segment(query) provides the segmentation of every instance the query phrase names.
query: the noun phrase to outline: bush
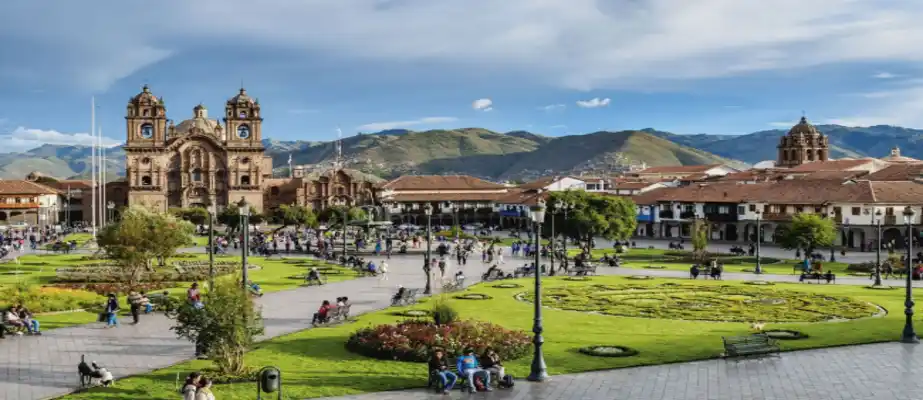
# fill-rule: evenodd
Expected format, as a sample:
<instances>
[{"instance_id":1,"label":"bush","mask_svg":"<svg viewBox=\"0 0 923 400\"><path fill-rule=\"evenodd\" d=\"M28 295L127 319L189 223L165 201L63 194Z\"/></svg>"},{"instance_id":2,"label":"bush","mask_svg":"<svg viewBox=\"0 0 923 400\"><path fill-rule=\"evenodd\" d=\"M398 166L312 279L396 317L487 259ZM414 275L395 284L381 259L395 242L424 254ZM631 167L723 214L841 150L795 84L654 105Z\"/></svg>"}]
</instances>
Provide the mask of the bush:
<instances>
[{"instance_id":1,"label":"bush","mask_svg":"<svg viewBox=\"0 0 923 400\"><path fill-rule=\"evenodd\" d=\"M456 235L456 230L448 230L446 231L439 231L434 233L435 238L441 236L447 239L454 239ZM458 237L462 239L471 239L476 238L476 236L460 231L458 231Z\"/></svg>"},{"instance_id":2,"label":"bush","mask_svg":"<svg viewBox=\"0 0 923 400\"><path fill-rule=\"evenodd\" d=\"M467 348L473 349L477 354L481 354L489 347L494 349L503 360L512 360L520 358L531 352L531 339L526 332L510 330L488 322L470 321L460 321L444 325L437 325L417 320L410 320L394 325L380 325L376 327L362 329L351 335L346 344L347 350L369 357L388 360L395 360L415 362L424 362L428 361L434 348L443 348L448 356L458 356Z\"/></svg>"},{"instance_id":3,"label":"bush","mask_svg":"<svg viewBox=\"0 0 923 400\"><path fill-rule=\"evenodd\" d=\"M91 292L51 287L40 287L33 285L19 285L12 287L0 287L0 308L6 308L21 303L33 313L68 311L91 308L102 303L105 299Z\"/></svg>"},{"instance_id":4,"label":"bush","mask_svg":"<svg viewBox=\"0 0 923 400\"><path fill-rule=\"evenodd\" d=\"M105 295L112 293L119 295L127 294L130 290L143 291L148 294L154 292L183 285L185 283L177 282L171 282L163 281L161 282L138 283L130 287L124 284L116 283L82 283L60 284L52 286L54 288L69 290L76 290L92 292L101 295Z\"/></svg>"},{"instance_id":5,"label":"bush","mask_svg":"<svg viewBox=\"0 0 923 400\"><path fill-rule=\"evenodd\" d=\"M436 325L444 325L451 324L458 321L459 315L457 311L444 299L440 298L435 301L432 305L431 314Z\"/></svg>"},{"instance_id":6,"label":"bush","mask_svg":"<svg viewBox=\"0 0 923 400\"><path fill-rule=\"evenodd\" d=\"M868 273L874 271L876 263L872 262L863 262L861 263L849 264L845 270L849 271Z\"/></svg>"}]
</instances>

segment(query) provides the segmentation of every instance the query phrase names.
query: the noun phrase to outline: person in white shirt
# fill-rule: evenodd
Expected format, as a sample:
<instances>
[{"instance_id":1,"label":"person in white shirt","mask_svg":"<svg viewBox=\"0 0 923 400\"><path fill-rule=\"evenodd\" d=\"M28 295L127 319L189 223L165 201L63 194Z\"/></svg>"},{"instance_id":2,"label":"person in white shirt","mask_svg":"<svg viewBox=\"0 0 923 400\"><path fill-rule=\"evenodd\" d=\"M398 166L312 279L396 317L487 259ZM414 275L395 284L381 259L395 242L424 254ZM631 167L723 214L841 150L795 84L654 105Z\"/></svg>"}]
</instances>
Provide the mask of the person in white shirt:
<instances>
[{"instance_id":1,"label":"person in white shirt","mask_svg":"<svg viewBox=\"0 0 923 400\"><path fill-rule=\"evenodd\" d=\"M388 281L388 264L383 260L379 263L379 267L380 277L379 282L386 281Z\"/></svg>"}]
</instances>

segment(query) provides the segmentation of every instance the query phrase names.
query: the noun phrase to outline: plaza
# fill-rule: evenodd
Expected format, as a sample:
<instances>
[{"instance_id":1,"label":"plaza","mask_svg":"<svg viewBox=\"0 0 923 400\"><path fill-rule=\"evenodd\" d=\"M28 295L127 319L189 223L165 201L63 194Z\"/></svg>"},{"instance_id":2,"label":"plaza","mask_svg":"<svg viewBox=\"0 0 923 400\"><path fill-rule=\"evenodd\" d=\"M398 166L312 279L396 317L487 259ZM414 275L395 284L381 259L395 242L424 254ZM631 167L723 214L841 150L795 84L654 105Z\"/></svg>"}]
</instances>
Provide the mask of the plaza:
<instances>
[{"instance_id":1,"label":"plaza","mask_svg":"<svg viewBox=\"0 0 923 400\"><path fill-rule=\"evenodd\" d=\"M616 316L593 316L584 312L560 310L546 302L546 358L552 378L541 385L519 380L513 389L493 391L489 397L502 399L627 398L663 399L726 398L864 399L886 387L888 394L877 398L912 399L922 388L912 382L898 386L896 377L920 370L913 346L886 343L781 353L781 357L727 362L717 357L721 350L721 335L747 334L749 315L730 323L687 322L689 315L662 315L638 325L638 318L628 317L630 335L613 332ZM255 301L263 311L265 332L251 359L259 365L282 361L283 383L287 393L307 398L375 391L343 399L436 398L432 392L417 389L426 383L423 369L413 363L367 361L340 348L348 335L360 327L399 320L389 306L396 287L421 288L426 284L418 255L393 256L389 261L389 281L374 278L354 278L312 287L280 286ZM208 367L208 361L191 361L195 347L169 330L172 322L160 313L142 316L142 323L106 330L98 324L76 324L46 331L42 336L10 338L0 342L0 355L5 381L2 399L44 399L65 395L75 389L75 365L82 353L110 369L119 379L114 388L99 388L65 398L86 399L173 398L176 377ZM769 323L767 327L795 327L823 340L819 342L792 341L785 350L897 340L901 316L891 310L900 308L901 290L870 291L868 277L842 276L835 285L798 284L794 275L726 272L723 281L693 282L683 270L647 269L644 262L629 261L622 268L601 268L589 282L570 281L565 277L545 277L546 297L563 287L605 285L609 291L628 286L651 288L650 294L660 296L662 285L693 285L700 291L730 285L745 291L708 296L735 298L769 290L776 292L811 293L869 299L889 310L887 315L836 315L854 319L846 323L814 322L794 309L789 322ZM477 284L489 265L473 259L462 267L473 292L490 294L492 301L454 300L465 317L480 315L509 327L529 330L531 314L512 311L529 309L529 299L504 297L529 290L528 279ZM320 302L344 295L350 296L355 322L311 329L310 315ZM636 357L598 358L568 352L580 344L623 344L641 351ZM253 384L216 385L215 393L223 398L237 398L252 391ZM302 255L289 255L275 262L256 257L252 262L266 269L287 268L285 261L308 260ZM518 379L527 375L529 357L509 362L508 368ZM881 378L856 365L874 365L890 372ZM511 256L501 268L512 269L530 260ZM777 283L769 289L741 284L749 279ZM527 289L501 289L495 286L508 282ZM831 394L829 382L842 382L843 388ZM567 338L561 329L576 331L579 338ZM408 309L429 309L426 300ZM633 281L636 276L653 276L651 281ZM785 256L784 250L769 250L770 255ZM901 280L885 280L887 285L900 286ZM182 251L200 255L201 247ZM683 342L685 337L693 338L694 347ZM632 303L641 308L651 300ZM459 269L450 265L447 276ZM662 248L664 242L650 242Z\"/></svg>"}]
</instances>

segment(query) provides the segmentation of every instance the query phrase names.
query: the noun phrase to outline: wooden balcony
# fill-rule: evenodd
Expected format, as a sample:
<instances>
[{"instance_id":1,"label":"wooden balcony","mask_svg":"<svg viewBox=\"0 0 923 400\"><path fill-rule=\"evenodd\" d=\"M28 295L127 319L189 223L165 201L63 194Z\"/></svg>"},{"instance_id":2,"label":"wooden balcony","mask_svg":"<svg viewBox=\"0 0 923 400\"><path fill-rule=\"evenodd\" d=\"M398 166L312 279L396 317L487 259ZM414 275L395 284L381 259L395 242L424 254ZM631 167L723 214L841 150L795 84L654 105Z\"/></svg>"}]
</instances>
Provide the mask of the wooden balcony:
<instances>
[{"instance_id":1,"label":"wooden balcony","mask_svg":"<svg viewBox=\"0 0 923 400\"><path fill-rule=\"evenodd\" d=\"M793 216L792 214L782 213L773 213L767 212L763 214L761 219L767 221L777 221L782 222L787 221L791 221Z\"/></svg>"},{"instance_id":2,"label":"wooden balcony","mask_svg":"<svg viewBox=\"0 0 923 400\"><path fill-rule=\"evenodd\" d=\"M9 210L37 209L41 207L39 203L0 203L0 209Z\"/></svg>"}]
</instances>

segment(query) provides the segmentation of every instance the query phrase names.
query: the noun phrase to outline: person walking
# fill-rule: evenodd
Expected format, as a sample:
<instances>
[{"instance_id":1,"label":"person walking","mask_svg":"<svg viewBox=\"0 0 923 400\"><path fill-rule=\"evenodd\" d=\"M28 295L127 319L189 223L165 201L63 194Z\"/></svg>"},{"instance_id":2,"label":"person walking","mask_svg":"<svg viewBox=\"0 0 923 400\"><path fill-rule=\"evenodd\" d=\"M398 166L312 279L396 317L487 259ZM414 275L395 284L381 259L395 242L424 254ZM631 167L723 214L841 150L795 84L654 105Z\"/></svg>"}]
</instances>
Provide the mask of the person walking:
<instances>
[{"instance_id":1,"label":"person walking","mask_svg":"<svg viewBox=\"0 0 923 400\"><path fill-rule=\"evenodd\" d=\"M382 260L379 267L380 277L379 282L389 281L388 274L388 265L386 261Z\"/></svg>"},{"instance_id":2,"label":"person walking","mask_svg":"<svg viewBox=\"0 0 923 400\"><path fill-rule=\"evenodd\" d=\"M141 306L142 306L143 296L134 290L131 290L127 296L127 300L133 320L133 324L139 324L139 317Z\"/></svg>"},{"instance_id":3,"label":"person walking","mask_svg":"<svg viewBox=\"0 0 923 400\"><path fill-rule=\"evenodd\" d=\"M118 325L117 313L119 310L118 302L115 294L110 293L107 298L107 302L105 308L107 328L113 327L117 327Z\"/></svg>"}]
</instances>

